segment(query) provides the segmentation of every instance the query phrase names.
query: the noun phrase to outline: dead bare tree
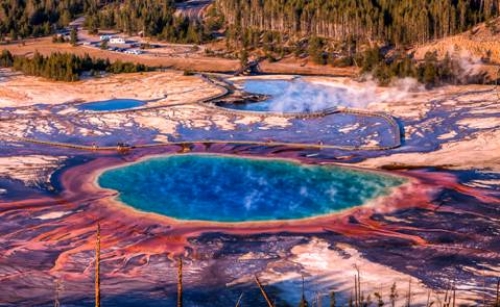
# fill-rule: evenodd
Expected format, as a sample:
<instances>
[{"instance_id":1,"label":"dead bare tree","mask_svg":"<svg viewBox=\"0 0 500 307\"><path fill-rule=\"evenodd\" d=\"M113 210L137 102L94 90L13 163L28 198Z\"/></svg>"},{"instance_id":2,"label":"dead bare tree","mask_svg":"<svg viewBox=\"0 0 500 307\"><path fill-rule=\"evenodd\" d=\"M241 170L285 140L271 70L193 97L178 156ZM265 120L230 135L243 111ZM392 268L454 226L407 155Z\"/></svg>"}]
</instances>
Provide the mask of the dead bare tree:
<instances>
[{"instance_id":1,"label":"dead bare tree","mask_svg":"<svg viewBox=\"0 0 500 307\"><path fill-rule=\"evenodd\" d=\"M356 270L357 274L355 274L355 306L358 307L362 306L362 294L361 289L360 272L359 267L356 265L354 265L354 266Z\"/></svg>"},{"instance_id":2,"label":"dead bare tree","mask_svg":"<svg viewBox=\"0 0 500 307\"><path fill-rule=\"evenodd\" d=\"M431 291L429 288L428 293L426 305L426 307L430 307L430 301Z\"/></svg>"},{"instance_id":3,"label":"dead bare tree","mask_svg":"<svg viewBox=\"0 0 500 307\"><path fill-rule=\"evenodd\" d=\"M500 276L497 281L496 294L496 300L495 307L500 307Z\"/></svg>"},{"instance_id":4,"label":"dead bare tree","mask_svg":"<svg viewBox=\"0 0 500 307\"><path fill-rule=\"evenodd\" d=\"M411 277L409 280L408 288L407 301L406 306L409 307L410 307L411 303Z\"/></svg>"},{"instance_id":5,"label":"dead bare tree","mask_svg":"<svg viewBox=\"0 0 500 307\"><path fill-rule=\"evenodd\" d=\"M181 257L179 257L178 262L178 273L177 292L177 307L182 307L183 305L183 287L182 283L183 273L183 262Z\"/></svg>"},{"instance_id":6,"label":"dead bare tree","mask_svg":"<svg viewBox=\"0 0 500 307\"><path fill-rule=\"evenodd\" d=\"M268 306L269 307L274 307L274 306L264 288L260 282L257 276L255 276L255 281L261 292Z\"/></svg>"},{"instance_id":7,"label":"dead bare tree","mask_svg":"<svg viewBox=\"0 0 500 307\"><path fill-rule=\"evenodd\" d=\"M243 293L241 293L235 306L236 307L240 307L241 300L243 296Z\"/></svg>"},{"instance_id":8,"label":"dead bare tree","mask_svg":"<svg viewBox=\"0 0 500 307\"><path fill-rule=\"evenodd\" d=\"M55 288L54 307L60 307L60 303L59 298L60 300L60 294L63 288L63 286L61 281L58 277L55 281Z\"/></svg>"},{"instance_id":9,"label":"dead bare tree","mask_svg":"<svg viewBox=\"0 0 500 307\"><path fill-rule=\"evenodd\" d=\"M452 303L453 307L455 307L456 297L456 288L454 284L453 286L453 292L452 296L453 294Z\"/></svg>"},{"instance_id":10,"label":"dead bare tree","mask_svg":"<svg viewBox=\"0 0 500 307\"><path fill-rule=\"evenodd\" d=\"M100 307L100 246L100 225L101 224L97 223L96 243L95 250L95 301L95 307Z\"/></svg>"}]
</instances>

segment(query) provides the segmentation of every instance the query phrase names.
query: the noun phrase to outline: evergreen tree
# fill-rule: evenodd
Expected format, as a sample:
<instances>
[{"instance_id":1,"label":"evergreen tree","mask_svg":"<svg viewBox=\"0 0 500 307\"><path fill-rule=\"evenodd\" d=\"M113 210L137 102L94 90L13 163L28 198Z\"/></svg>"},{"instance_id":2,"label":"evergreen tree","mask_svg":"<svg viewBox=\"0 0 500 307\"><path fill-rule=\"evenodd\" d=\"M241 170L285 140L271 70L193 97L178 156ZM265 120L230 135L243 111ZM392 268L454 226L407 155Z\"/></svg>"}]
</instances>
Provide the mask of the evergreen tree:
<instances>
[{"instance_id":1,"label":"evergreen tree","mask_svg":"<svg viewBox=\"0 0 500 307\"><path fill-rule=\"evenodd\" d=\"M109 44L108 40L103 40L100 45L100 49L106 50L107 48L108 50Z\"/></svg>"},{"instance_id":2,"label":"evergreen tree","mask_svg":"<svg viewBox=\"0 0 500 307\"><path fill-rule=\"evenodd\" d=\"M323 52L323 41L318 37L315 36L310 38L308 52L314 63L319 64L326 64L325 57L324 59Z\"/></svg>"},{"instance_id":3,"label":"evergreen tree","mask_svg":"<svg viewBox=\"0 0 500 307\"><path fill-rule=\"evenodd\" d=\"M421 74L419 80L425 84L432 85L436 83L438 75L437 66L437 54L434 52L427 52L424 58L424 63L422 67L420 68Z\"/></svg>"},{"instance_id":4,"label":"evergreen tree","mask_svg":"<svg viewBox=\"0 0 500 307\"><path fill-rule=\"evenodd\" d=\"M0 67L12 67L14 60L12 54L7 50L3 50L0 56Z\"/></svg>"},{"instance_id":5,"label":"evergreen tree","mask_svg":"<svg viewBox=\"0 0 500 307\"><path fill-rule=\"evenodd\" d=\"M76 46L78 41L78 34L76 28L72 28L70 34L70 43L72 46Z\"/></svg>"},{"instance_id":6,"label":"evergreen tree","mask_svg":"<svg viewBox=\"0 0 500 307\"><path fill-rule=\"evenodd\" d=\"M191 43L198 44L211 39L211 31L222 27L223 16L211 10L210 15L206 24L201 23L198 21L191 21L186 17L175 15L175 2L171 0L150 0L146 1L138 0L125 0L121 1L108 1L108 4L98 9L94 7L87 9L86 14L86 26L96 32L98 28L115 29L130 34L136 34L140 33L145 37L152 37L178 43Z\"/></svg>"},{"instance_id":7,"label":"evergreen tree","mask_svg":"<svg viewBox=\"0 0 500 307\"><path fill-rule=\"evenodd\" d=\"M367 50L364 54L362 67L362 71L365 72L369 72L373 70L383 59L383 57L381 54L380 47L376 46L372 48Z\"/></svg>"},{"instance_id":8,"label":"evergreen tree","mask_svg":"<svg viewBox=\"0 0 500 307\"><path fill-rule=\"evenodd\" d=\"M242 67L244 67L248 66L248 60L249 62L248 55L248 51L246 49L242 49L240 52L240 66Z\"/></svg>"},{"instance_id":9,"label":"evergreen tree","mask_svg":"<svg viewBox=\"0 0 500 307\"><path fill-rule=\"evenodd\" d=\"M344 44L346 48L359 52L362 45L367 45L375 42L400 46L426 43L435 39L455 34L470 28L478 23L499 15L498 1L455 0L457 1L438 0L390 1L384 0L313 0L307 1L301 0L293 1L271 0L261 1L217 0L215 9L222 15L227 25L233 25L229 39L236 41L249 29L263 33L270 31L277 32L291 39L299 39L316 36Z\"/></svg>"},{"instance_id":10,"label":"evergreen tree","mask_svg":"<svg viewBox=\"0 0 500 307\"><path fill-rule=\"evenodd\" d=\"M0 22L3 26L0 26L0 37L8 36L14 40L21 38L44 36L50 35L55 27L67 26L71 20L84 11L85 3L89 0L63 0L53 1L49 0L45 1L35 0L3 0L0 6Z\"/></svg>"},{"instance_id":11,"label":"evergreen tree","mask_svg":"<svg viewBox=\"0 0 500 307\"><path fill-rule=\"evenodd\" d=\"M3 50L0 56L0 67L7 67L31 75L43 77L59 81L66 81L70 82L79 80L79 75L86 71L92 72L96 72L105 70L112 73L126 73L147 71L152 69L142 64L136 64L129 62L125 62L117 61L111 64L109 60L96 59L92 58L87 54L82 57L67 53L54 53L49 56L42 56L39 52L35 52L32 58L28 58L23 56L13 56L9 51Z\"/></svg>"}]
</instances>

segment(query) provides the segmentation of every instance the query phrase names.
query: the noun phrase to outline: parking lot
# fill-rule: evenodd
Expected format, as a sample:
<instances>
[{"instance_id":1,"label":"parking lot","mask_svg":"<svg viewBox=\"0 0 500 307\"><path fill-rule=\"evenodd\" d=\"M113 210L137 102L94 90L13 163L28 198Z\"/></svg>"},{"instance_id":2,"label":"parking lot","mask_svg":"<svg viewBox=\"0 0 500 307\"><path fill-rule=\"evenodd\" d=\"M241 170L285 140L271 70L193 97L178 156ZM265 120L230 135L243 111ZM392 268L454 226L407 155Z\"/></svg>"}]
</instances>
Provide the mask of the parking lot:
<instances>
[{"instance_id":1,"label":"parking lot","mask_svg":"<svg viewBox=\"0 0 500 307\"><path fill-rule=\"evenodd\" d=\"M58 31L58 34L68 37L72 28L77 29L78 35L78 44L87 48L93 48L111 52L120 53L131 55L147 55L155 57L174 57L185 58L196 57L204 55L205 47L189 44L172 44L159 41L146 37L126 35L122 33L110 30L103 30L96 34L92 34L83 27L84 22L84 18L80 17L74 21L67 27Z\"/></svg>"}]
</instances>

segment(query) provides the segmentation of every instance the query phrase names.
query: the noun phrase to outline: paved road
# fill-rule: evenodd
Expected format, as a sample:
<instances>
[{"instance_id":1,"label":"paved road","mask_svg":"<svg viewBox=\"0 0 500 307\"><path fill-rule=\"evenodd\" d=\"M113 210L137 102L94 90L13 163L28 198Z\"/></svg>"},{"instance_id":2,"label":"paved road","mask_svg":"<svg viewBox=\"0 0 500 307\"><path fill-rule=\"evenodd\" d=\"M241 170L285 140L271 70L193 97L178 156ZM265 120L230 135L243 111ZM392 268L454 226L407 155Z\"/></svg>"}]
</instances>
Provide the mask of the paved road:
<instances>
[{"instance_id":1,"label":"paved road","mask_svg":"<svg viewBox=\"0 0 500 307\"><path fill-rule=\"evenodd\" d=\"M176 5L177 9L175 14L178 15L187 16L191 20L196 20L200 21L202 20L208 6L213 3L213 0L190 0L192 1L187 1Z\"/></svg>"}]
</instances>

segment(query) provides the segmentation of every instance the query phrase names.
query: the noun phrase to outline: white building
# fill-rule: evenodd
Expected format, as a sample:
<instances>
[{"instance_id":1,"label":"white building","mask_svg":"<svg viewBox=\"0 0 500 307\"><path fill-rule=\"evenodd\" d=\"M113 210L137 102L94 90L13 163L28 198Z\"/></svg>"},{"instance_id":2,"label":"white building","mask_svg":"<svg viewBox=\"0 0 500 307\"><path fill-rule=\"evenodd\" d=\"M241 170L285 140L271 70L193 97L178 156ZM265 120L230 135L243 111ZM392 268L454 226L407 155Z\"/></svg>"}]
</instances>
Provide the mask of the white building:
<instances>
[{"instance_id":1,"label":"white building","mask_svg":"<svg viewBox=\"0 0 500 307\"><path fill-rule=\"evenodd\" d=\"M114 36L109 39L109 43L112 44L126 44L126 42L124 38L122 37L118 37Z\"/></svg>"}]
</instances>

